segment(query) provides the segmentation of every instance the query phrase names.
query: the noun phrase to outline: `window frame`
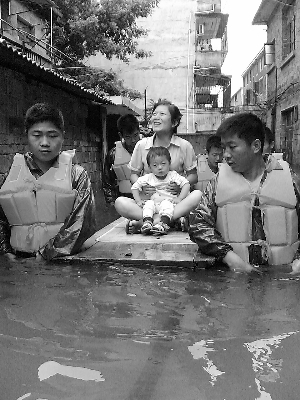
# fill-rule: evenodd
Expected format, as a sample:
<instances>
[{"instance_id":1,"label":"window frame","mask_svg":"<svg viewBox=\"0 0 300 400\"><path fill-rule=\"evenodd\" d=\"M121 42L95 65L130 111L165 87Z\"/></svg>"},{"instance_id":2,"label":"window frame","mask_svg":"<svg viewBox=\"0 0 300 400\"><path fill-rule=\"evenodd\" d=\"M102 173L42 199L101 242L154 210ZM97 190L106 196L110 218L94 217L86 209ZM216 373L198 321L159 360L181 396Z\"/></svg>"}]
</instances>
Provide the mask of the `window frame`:
<instances>
[{"instance_id":1,"label":"window frame","mask_svg":"<svg viewBox=\"0 0 300 400\"><path fill-rule=\"evenodd\" d=\"M295 0L288 2L292 4L286 4L282 9L282 60L284 60L295 50L296 46L296 27L295 4Z\"/></svg>"}]
</instances>

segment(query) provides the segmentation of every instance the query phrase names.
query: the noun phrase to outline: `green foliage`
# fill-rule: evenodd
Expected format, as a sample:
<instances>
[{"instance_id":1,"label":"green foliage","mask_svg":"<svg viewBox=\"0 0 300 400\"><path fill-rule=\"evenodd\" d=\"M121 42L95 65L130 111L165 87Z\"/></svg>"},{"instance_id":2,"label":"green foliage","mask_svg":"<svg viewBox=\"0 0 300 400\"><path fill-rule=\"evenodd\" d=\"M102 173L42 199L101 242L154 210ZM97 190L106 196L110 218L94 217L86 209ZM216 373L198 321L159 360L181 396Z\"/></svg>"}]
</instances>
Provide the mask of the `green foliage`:
<instances>
[{"instance_id":1,"label":"green foliage","mask_svg":"<svg viewBox=\"0 0 300 400\"><path fill-rule=\"evenodd\" d=\"M56 0L56 3L62 13L62 17L57 19L54 24L53 31L53 42L54 46L67 55L78 61L100 52L110 59L114 56L128 63L128 57L132 55L138 58L146 57L150 54L138 48L138 39L146 35L147 31L137 25L136 19L142 17L147 17L157 5L160 0Z\"/></svg>"},{"instance_id":2,"label":"green foliage","mask_svg":"<svg viewBox=\"0 0 300 400\"><path fill-rule=\"evenodd\" d=\"M132 99L141 98L141 94L137 91L125 87L123 83L112 70L108 71L84 66L83 60L100 52L109 59L114 56L127 63L131 55L140 58L146 57L151 54L138 48L138 39L146 35L147 31L137 26L136 19L142 17L147 17L158 4L159 0L54 0L62 15L53 24L53 46L68 57L62 57L61 53L53 53L56 65L62 68L65 74L74 79L88 89L93 89L100 95L123 95Z\"/></svg>"},{"instance_id":3,"label":"green foliage","mask_svg":"<svg viewBox=\"0 0 300 400\"><path fill-rule=\"evenodd\" d=\"M111 70L107 71L99 68L84 67L73 74L73 75L80 84L87 89L91 89L95 90L98 95L103 96L109 95L110 96L118 95L122 95L127 97L132 100L142 97L140 92L136 90L130 89L125 87L123 81L117 77L117 74Z\"/></svg>"}]
</instances>

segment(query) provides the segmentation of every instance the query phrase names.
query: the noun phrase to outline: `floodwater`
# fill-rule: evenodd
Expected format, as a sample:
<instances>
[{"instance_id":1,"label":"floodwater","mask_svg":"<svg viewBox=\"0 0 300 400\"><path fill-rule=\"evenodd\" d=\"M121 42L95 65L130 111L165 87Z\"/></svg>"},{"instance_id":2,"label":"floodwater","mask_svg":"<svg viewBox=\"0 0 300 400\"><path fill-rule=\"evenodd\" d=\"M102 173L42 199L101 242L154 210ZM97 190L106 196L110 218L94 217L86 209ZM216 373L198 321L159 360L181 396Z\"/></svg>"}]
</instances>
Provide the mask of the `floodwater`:
<instances>
[{"instance_id":1,"label":"floodwater","mask_svg":"<svg viewBox=\"0 0 300 400\"><path fill-rule=\"evenodd\" d=\"M92 265L47 265L30 263L6 264L1 259L0 283L0 400L9 400L226 400L298 400L300 390L300 285L299 278L293 277L284 269L267 271L255 275L235 274L226 270L208 270L148 268L104 264Z\"/></svg>"}]
</instances>

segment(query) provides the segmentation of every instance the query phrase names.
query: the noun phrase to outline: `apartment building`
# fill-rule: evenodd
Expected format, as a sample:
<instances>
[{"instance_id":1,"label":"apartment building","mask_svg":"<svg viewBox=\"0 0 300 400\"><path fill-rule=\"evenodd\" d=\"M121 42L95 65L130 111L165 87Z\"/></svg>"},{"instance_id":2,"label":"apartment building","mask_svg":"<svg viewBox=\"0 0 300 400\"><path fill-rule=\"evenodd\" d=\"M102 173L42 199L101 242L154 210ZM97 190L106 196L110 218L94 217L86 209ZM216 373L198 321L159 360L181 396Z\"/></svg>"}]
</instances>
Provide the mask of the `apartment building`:
<instances>
[{"instance_id":1,"label":"apartment building","mask_svg":"<svg viewBox=\"0 0 300 400\"><path fill-rule=\"evenodd\" d=\"M221 13L221 0L198 0L195 15L195 60L193 68L193 80L192 97L189 106L187 118L187 123L189 127L188 138L193 144L196 151L203 152L208 137L214 133L226 115L230 110L231 88L231 77L222 74L221 69L228 51L227 25L228 19L228 14Z\"/></svg>"},{"instance_id":2,"label":"apartment building","mask_svg":"<svg viewBox=\"0 0 300 400\"><path fill-rule=\"evenodd\" d=\"M260 51L247 68L242 74L243 88L243 105L248 106L251 111L251 106L255 108L258 106L264 107L265 102L267 97L267 67L265 63L265 56L264 49L261 49Z\"/></svg>"},{"instance_id":3,"label":"apartment building","mask_svg":"<svg viewBox=\"0 0 300 400\"><path fill-rule=\"evenodd\" d=\"M288 0L284 2L275 2L272 0L263 0L260 5L253 19L253 24L261 24L267 26L267 42L264 50L267 67L266 73L267 77L266 122L275 133L276 141L276 149L284 152L287 160L291 163L300 165L300 139L299 132L300 124L298 116L298 107L300 99L300 85L299 81L300 59L300 3L295 0Z\"/></svg>"},{"instance_id":4,"label":"apartment building","mask_svg":"<svg viewBox=\"0 0 300 400\"><path fill-rule=\"evenodd\" d=\"M150 107L152 102L160 98L167 98L179 107L183 116L178 131L179 135L191 141L197 153L203 150L201 135L211 134L216 130L224 116L224 112L230 105L230 77L221 74L221 67L226 56L228 47L227 34L227 27L228 15L221 13L221 0L160 0L157 8L153 11L152 15L139 22L142 27L148 30L148 35L140 41L141 48L152 52L151 57L144 59L137 59L131 58L128 65L116 60L109 61L103 58L100 54L89 59L89 64L95 67L112 68L124 82L126 86L139 90L146 98L134 101L139 108Z\"/></svg>"}]
</instances>

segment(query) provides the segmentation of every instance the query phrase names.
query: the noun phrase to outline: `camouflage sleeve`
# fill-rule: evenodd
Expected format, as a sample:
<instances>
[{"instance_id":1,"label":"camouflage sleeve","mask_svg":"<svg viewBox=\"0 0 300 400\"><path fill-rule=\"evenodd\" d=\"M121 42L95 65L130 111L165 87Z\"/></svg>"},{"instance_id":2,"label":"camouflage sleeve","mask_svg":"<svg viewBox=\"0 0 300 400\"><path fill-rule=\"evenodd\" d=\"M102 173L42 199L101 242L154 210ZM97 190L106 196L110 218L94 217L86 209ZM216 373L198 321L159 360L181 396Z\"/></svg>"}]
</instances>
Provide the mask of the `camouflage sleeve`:
<instances>
[{"instance_id":1,"label":"camouflage sleeve","mask_svg":"<svg viewBox=\"0 0 300 400\"><path fill-rule=\"evenodd\" d=\"M222 260L225 256L233 248L227 243L226 243L216 228L217 206L215 202L216 187L218 176L215 176L208 184L196 209L190 212L189 219L189 233L191 240L195 242L198 246L200 251L204 254L213 256L218 260Z\"/></svg>"},{"instance_id":2,"label":"camouflage sleeve","mask_svg":"<svg viewBox=\"0 0 300 400\"><path fill-rule=\"evenodd\" d=\"M96 231L95 220L96 222L95 207L95 202L91 184L87 171L82 167L78 165L72 165L72 186L76 191L76 195L72 211L69 217L66 219L64 224L56 236L49 241L40 252L43 257L47 260L50 260L56 257L68 256L79 252L83 243Z\"/></svg>"},{"instance_id":3,"label":"camouflage sleeve","mask_svg":"<svg viewBox=\"0 0 300 400\"><path fill-rule=\"evenodd\" d=\"M292 179L296 197L297 199L296 208L298 219L298 237L300 237L300 178L290 167ZM300 259L300 249L299 247L294 257L294 259Z\"/></svg>"},{"instance_id":4,"label":"camouflage sleeve","mask_svg":"<svg viewBox=\"0 0 300 400\"><path fill-rule=\"evenodd\" d=\"M10 253L14 253L10 245L10 226L6 217L1 207L0 208L0 254Z\"/></svg>"},{"instance_id":5,"label":"camouflage sleeve","mask_svg":"<svg viewBox=\"0 0 300 400\"><path fill-rule=\"evenodd\" d=\"M107 204L113 203L119 195L118 184L116 176L114 171L112 167L114 163L115 157L115 147L110 150L105 159L105 161L103 170L102 187L104 194L105 200Z\"/></svg>"},{"instance_id":6,"label":"camouflage sleeve","mask_svg":"<svg viewBox=\"0 0 300 400\"><path fill-rule=\"evenodd\" d=\"M10 233L11 231L9 223L7 219L1 206L0 207L0 254L10 253L9 252L13 253L13 250L10 245ZM7 172L5 175L1 177L1 187L4 182L8 174Z\"/></svg>"}]
</instances>

